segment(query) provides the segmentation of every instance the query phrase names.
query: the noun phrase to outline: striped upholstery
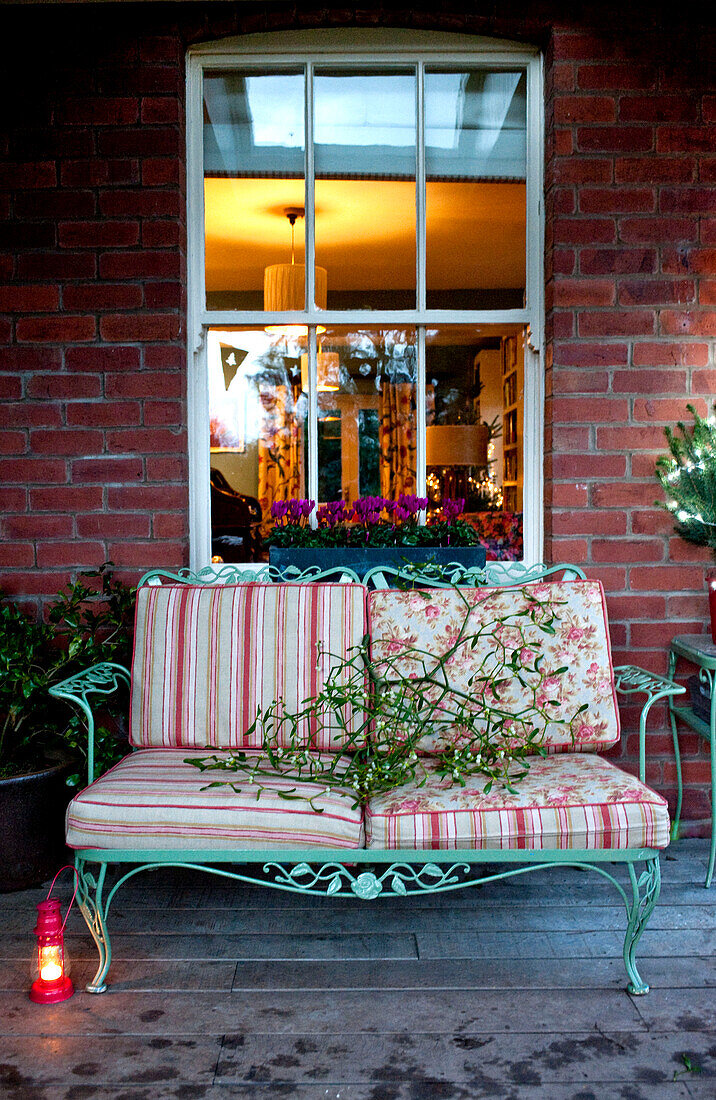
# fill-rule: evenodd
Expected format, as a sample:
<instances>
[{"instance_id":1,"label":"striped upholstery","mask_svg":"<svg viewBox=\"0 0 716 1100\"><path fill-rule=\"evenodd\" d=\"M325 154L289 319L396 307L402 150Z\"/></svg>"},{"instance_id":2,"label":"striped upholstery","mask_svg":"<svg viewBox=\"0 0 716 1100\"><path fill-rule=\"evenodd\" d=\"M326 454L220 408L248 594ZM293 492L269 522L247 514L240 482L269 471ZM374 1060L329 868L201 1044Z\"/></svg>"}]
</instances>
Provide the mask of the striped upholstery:
<instances>
[{"instance_id":1,"label":"striped upholstery","mask_svg":"<svg viewBox=\"0 0 716 1100\"><path fill-rule=\"evenodd\" d=\"M530 583L522 588L435 589L422 592L385 589L369 593L368 610L372 657L381 672L381 661L390 658L400 675L421 674L436 667L437 659L453 648L466 617L466 604L470 607L464 639L447 662L449 684L475 698L477 710L481 706L472 678L481 668L490 669L498 635L508 653L534 639L541 648L544 676L538 696L541 706L556 698L561 704L549 711L566 724L549 724L542 743L550 752L599 750L619 742L619 720L607 625L604 594L600 581L576 581ZM516 619L516 613L527 611L531 605L527 594L548 605L555 615L554 634L543 633L525 617ZM514 676L500 691L500 706L516 715L529 701L529 695ZM435 723L431 732L420 740L420 751L437 751L456 740L455 730L447 722ZM474 649L471 643L480 627L508 615L510 621L479 639ZM549 673L565 666L568 671L555 677ZM413 653L403 650L423 651L420 660ZM585 712L577 714L582 703L588 705ZM515 628L520 623L522 635Z\"/></svg>"},{"instance_id":2,"label":"striped upholstery","mask_svg":"<svg viewBox=\"0 0 716 1100\"><path fill-rule=\"evenodd\" d=\"M207 754L181 749L144 749L131 754L72 800L67 810L67 843L71 848L189 850L193 848L214 850L312 847L359 848L364 846L363 813L360 805L353 809L354 791L337 787L327 794L315 785L277 778L262 781L269 789L258 800L250 784L236 780L243 791L240 795L227 786L203 790L219 773L202 773L183 759ZM276 792L293 789L319 795L314 801L324 812L316 813L306 801L282 800Z\"/></svg>"},{"instance_id":3,"label":"striped upholstery","mask_svg":"<svg viewBox=\"0 0 716 1100\"><path fill-rule=\"evenodd\" d=\"M365 636L365 588L354 584L281 584L205 585L171 584L157 587L140 587L137 598L130 718L130 741L134 746L256 748L262 746L260 732L248 733L259 707L263 708L280 698L293 713L320 690L336 660L331 655L343 656ZM298 734L318 750L339 750L345 739L329 723L317 736L315 719L303 723ZM353 718L348 716L348 728L353 729Z\"/></svg>"},{"instance_id":4,"label":"striped upholstery","mask_svg":"<svg viewBox=\"0 0 716 1100\"><path fill-rule=\"evenodd\" d=\"M573 850L663 848L669 844L669 817L665 799L597 754L563 754L532 758L529 774L515 786L513 795L496 783L489 794L483 794L484 782L474 780L464 788L437 777L428 756L423 758L427 779L422 787L418 785L421 776L402 787L371 799L365 813L367 848L426 849L471 848L505 850L575 849Z\"/></svg>"}]
</instances>

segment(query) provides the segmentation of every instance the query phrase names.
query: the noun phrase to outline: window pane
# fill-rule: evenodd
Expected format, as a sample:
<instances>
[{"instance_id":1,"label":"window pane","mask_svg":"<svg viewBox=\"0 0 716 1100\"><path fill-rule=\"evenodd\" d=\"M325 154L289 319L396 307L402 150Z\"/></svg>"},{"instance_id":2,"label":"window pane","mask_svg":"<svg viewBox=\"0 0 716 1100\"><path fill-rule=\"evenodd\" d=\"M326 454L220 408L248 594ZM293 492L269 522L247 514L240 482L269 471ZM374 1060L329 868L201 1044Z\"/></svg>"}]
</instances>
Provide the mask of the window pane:
<instances>
[{"instance_id":1,"label":"window pane","mask_svg":"<svg viewBox=\"0 0 716 1100\"><path fill-rule=\"evenodd\" d=\"M212 309L303 309L305 299L305 271L303 266L305 189L304 176L304 77L301 71L265 73L233 71L207 74L204 79L204 170L206 307Z\"/></svg>"},{"instance_id":2,"label":"window pane","mask_svg":"<svg viewBox=\"0 0 716 1100\"><path fill-rule=\"evenodd\" d=\"M465 500L465 515L481 535L490 559L522 559L523 414L524 398L523 333L492 327L490 332L462 325L426 330L426 445L427 489L431 507L439 507L445 498Z\"/></svg>"},{"instance_id":3,"label":"window pane","mask_svg":"<svg viewBox=\"0 0 716 1100\"><path fill-rule=\"evenodd\" d=\"M428 71L425 76L426 242L427 308L520 308L524 305L526 237L526 81L524 72L494 72L482 69L456 72Z\"/></svg>"},{"instance_id":4,"label":"window pane","mask_svg":"<svg viewBox=\"0 0 716 1100\"><path fill-rule=\"evenodd\" d=\"M262 538L272 526L270 511L273 501L306 497L307 427L307 400L301 391L300 362L305 343L269 335L262 329L210 329L208 343L211 473L212 555L227 561L261 560Z\"/></svg>"},{"instance_id":5,"label":"window pane","mask_svg":"<svg viewBox=\"0 0 716 1100\"><path fill-rule=\"evenodd\" d=\"M416 79L413 71L372 73L318 70L314 86L315 199L316 264L327 271L327 301L329 309L414 309L416 304L415 185L416 161Z\"/></svg>"},{"instance_id":6,"label":"window pane","mask_svg":"<svg viewBox=\"0 0 716 1100\"><path fill-rule=\"evenodd\" d=\"M331 500L355 501L359 496L377 495L396 500L401 493L414 494L416 490L416 340L413 329L358 329L343 327L330 327L320 339L317 366L319 496L321 504Z\"/></svg>"}]
</instances>

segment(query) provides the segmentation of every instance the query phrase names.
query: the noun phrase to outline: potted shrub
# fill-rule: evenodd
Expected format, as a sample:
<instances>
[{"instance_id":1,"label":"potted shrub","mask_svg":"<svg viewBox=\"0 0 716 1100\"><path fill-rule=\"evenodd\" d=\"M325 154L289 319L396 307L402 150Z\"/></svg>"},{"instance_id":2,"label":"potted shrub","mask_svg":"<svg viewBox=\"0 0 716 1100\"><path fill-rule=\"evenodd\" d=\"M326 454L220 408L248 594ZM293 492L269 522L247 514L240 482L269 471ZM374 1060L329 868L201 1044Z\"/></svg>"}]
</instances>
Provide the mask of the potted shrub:
<instances>
[{"instance_id":1,"label":"potted shrub","mask_svg":"<svg viewBox=\"0 0 716 1100\"><path fill-rule=\"evenodd\" d=\"M716 554L716 417L702 418L691 404L686 406L694 419L693 426L678 421L675 430L665 429L670 454L658 458L656 465L657 476L667 495L667 500L655 502L674 516L676 533L687 542L706 547ZM707 573L712 639L716 645L716 571Z\"/></svg>"},{"instance_id":2,"label":"potted shrub","mask_svg":"<svg viewBox=\"0 0 716 1100\"><path fill-rule=\"evenodd\" d=\"M319 507L315 514L316 524L312 527L310 520L316 502L307 500L276 501L270 510L275 524L268 538L270 564L282 570L290 565L303 569L317 565L322 567L341 566L354 570L359 576L376 566L392 565L399 568L409 563L429 563L445 566L455 562L467 567L482 568L485 563L485 552L475 528L459 517L464 508L464 500L444 500L442 509L431 514L426 525L420 524L419 516L428 506L428 499L402 493L396 501L378 497L363 497L350 504L340 501L330 502Z\"/></svg>"},{"instance_id":3,"label":"potted shrub","mask_svg":"<svg viewBox=\"0 0 716 1100\"><path fill-rule=\"evenodd\" d=\"M113 578L108 565L95 572L86 573L51 605L47 621L32 618L11 601L0 602L0 890L20 889L45 880L64 860L64 813L73 785L79 781L86 740L78 717L48 695L50 686L97 661L112 660L126 664L130 656L134 605L133 591ZM121 755L120 742L110 725L119 712L119 703L107 711L107 724L99 730L97 765L103 770Z\"/></svg>"}]
</instances>

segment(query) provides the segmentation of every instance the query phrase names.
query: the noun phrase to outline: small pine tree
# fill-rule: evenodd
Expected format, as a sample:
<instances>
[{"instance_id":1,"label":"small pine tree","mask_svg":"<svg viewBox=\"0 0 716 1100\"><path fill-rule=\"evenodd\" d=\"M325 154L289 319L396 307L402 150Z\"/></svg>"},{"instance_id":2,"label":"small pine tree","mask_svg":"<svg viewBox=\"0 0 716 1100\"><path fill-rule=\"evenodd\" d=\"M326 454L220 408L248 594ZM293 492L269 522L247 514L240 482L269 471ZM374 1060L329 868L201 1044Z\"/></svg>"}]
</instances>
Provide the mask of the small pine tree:
<instances>
[{"instance_id":1,"label":"small pine tree","mask_svg":"<svg viewBox=\"0 0 716 1100\"><path fill-rule=\"evenodd\" d=\"M677 534L688 542L710 546L716 553L716 418L702 419L691 404L686 406L695 419L692 427L678 421L675 431L665 428L670 454L657 459L656 473L667 495L667 502L655 502L673 514Z\"/></svg>"}]
</instances>

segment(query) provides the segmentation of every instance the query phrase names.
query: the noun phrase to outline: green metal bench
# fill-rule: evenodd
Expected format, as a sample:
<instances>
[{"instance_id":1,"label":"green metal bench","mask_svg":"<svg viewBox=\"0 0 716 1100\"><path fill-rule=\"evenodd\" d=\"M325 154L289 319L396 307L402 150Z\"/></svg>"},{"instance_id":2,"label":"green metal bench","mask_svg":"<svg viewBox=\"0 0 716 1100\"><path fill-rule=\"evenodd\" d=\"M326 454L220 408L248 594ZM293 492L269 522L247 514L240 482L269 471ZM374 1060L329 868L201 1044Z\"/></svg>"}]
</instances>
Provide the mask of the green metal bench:
<instances>
[{"instance_id":1,"label":"green metal bench","mask_svg":"<svg viewBox=\"0 0 716 1100\"><path fill-rule=\"evenodd\" d=\"M75 851L79 880L78 903L99 951L99 966L86 991L102 993L112 957L108 922L109 910L119 889L137 874L167 866L203 871L239 882L264 885L301 894L369 900L379 897L420 895L449 891L558 866L594 871L612 883L624 901L627 923L623 952L630 994L649 992L636 967L636 947L656 903L660 887L659 851L656 847L575 849L467 848L434 849L317 847L244 848L205 844L179 849L168 847L145 848L124 844L120 822L109 846L84 846ZM399 582L448 588L458 583L477 588L497 586L506 590L550 579L585 579L581 570L573 566L517 567L493 562L483 570L452 570L448 578L379 569L363 580L378 589ZM88 785L95 779L93 708L111 693L130 684L130 671L118 665L103 663L52 688L52 695L75 704L86 715L88 730ZM624 696L645 695L639 726L639 778L644 783L647 715L656 702L684 691L669 680L630 665L613 669L613 687ZM255 574L226 567L199 573L155 571L143 577L139 587L166 584L206 585L260 583L277 580L267 567ZM335 571L329 570L288 578L313 585L335 579ZM108 890L107 870L116 866L126 869ZM616 879L614 864L625 866L629 883ZM341 569L341 579L360 580Z\"/></svg>"}]
</instances>

